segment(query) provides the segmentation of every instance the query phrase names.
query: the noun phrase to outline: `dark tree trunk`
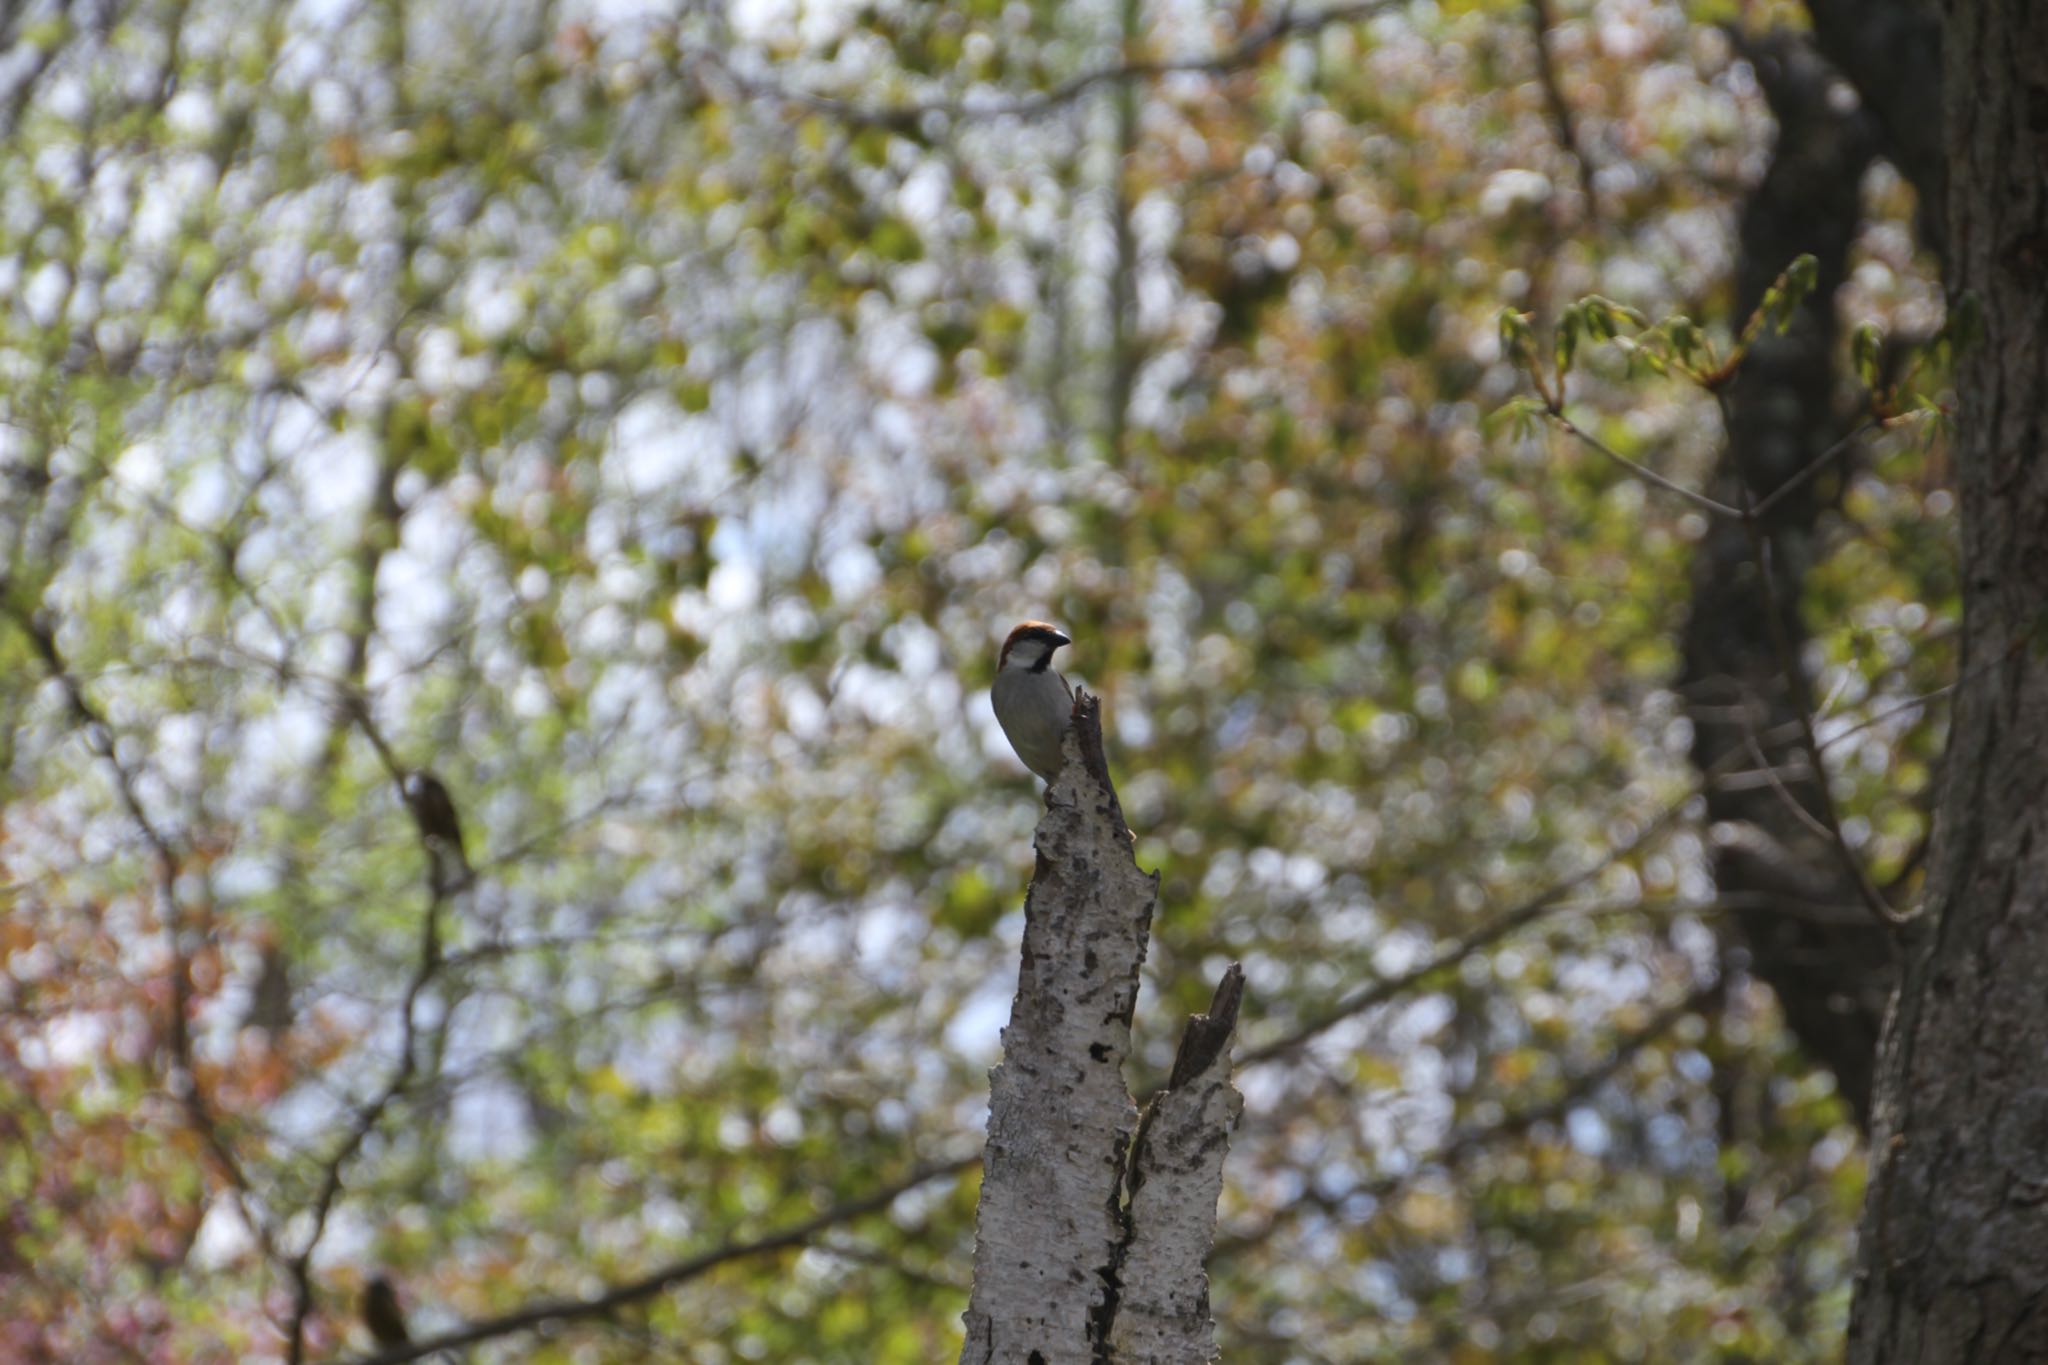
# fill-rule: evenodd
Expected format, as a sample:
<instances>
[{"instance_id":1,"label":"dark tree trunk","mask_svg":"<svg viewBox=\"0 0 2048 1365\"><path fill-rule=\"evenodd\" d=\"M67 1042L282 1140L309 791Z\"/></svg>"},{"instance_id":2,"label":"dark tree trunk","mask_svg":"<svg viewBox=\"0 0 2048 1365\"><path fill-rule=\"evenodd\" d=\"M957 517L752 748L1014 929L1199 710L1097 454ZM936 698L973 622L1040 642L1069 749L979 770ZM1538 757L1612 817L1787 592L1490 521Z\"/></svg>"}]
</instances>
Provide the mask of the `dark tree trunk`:
<instances>
[{"instance_id":1,"label":"dark tree trunk","mask_svg":"<svg viewBox=\"0 0 2048 1365\"><path fill-rule=\"evenodd\" d=\"M2034 0L1951 0L1945 11L1948 295L1952 318L1965 306L1981 307L1984 339L1958 359L1955 452L1962 528L1963 658L1923 917L1909 945L1903 984L1885 1035L1874 1118L1872 1186L1865 1211L1848 1358L1852 1363L2048 1361L2048 450L2048 8Z\"/></svg>"},{"instance_id":2,"label":"dark tree trunk","mask_svg":"<svg viewBox=\"0 0 2048 1365\"><path fill-rule=\"evenodd\" d=\"M1895 165L1916 188L1920 201L1919 226L1924 244L1938 254L1945 250L1944 228L1946 169L1943 141L1940 17L1925 0L1807 0L1816 48L1852 85L1877 126L1880 153Z\"/></svg>"},{"instance_id":3,"label":"dark tree trunk","mask_svg":"<svg viewBox=\"0 0 2048 1365\"><path fill-rule=\"evenodd\" d=\"M1740 756L1752 746L1787 777L1782 791L1757 778L1717 785L1708 794L1708 816L1721 836L1713 856L1726 950L1771 987L1806 1055L1829 1068L1860 1121L1866 1122L1882 1015L1896 978L1889 933L1867 908L1831 844L1808 825L1818 806L1812 781L1789 776L1806 770L1797 708L1811 705L1803 679L1788 671L1779 646L1796 662L1807 637L1797 606L1838 474L1832 471L1777 503L1765 517L1780 619L1773 625L1749 528L1731 519L1712 524L1696 555L1681 686L1694 728L1693 758L1703 772L1729 757L1752 773L1761 765ZM1742 481L1759 499L1800 472L1839 438L1852 419L1838 408L1835 367L1838 333L1833 300L1860 222L1860 183L1875 147L1871 120L1830 96L1835 76L1799 36L1780 34L1745 47L1780 129L1770 169L1746 202L1740 223L1737 316L1747 316L1779 273L1801 252L1818 259L1818 283L1787 334L1760 339L1728 397L1729 437L1715 475L1714 497L1736 505ZM1805 804L1807 818L1788 807L1787 795Z\"/></svg>"}]
</instances>

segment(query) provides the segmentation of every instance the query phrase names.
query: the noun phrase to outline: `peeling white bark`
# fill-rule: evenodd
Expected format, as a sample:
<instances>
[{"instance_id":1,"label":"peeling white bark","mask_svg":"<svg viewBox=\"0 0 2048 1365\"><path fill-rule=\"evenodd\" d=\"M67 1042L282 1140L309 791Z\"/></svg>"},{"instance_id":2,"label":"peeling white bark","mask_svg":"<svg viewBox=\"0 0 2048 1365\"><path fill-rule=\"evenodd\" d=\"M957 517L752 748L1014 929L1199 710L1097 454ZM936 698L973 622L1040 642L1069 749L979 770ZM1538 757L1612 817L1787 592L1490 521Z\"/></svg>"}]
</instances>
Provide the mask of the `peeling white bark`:
<instances>
[{"instance_id":1,"label":"peeling white bark","mask_svg":"<svg viewBox=\"0 0 2048 1365\"><path fill-rule=\"evenodd\" d=\"M1216 1358L1205 1263L1213 1241L1229 1134L1242 1110L1242 1098L1230 1084L1229 1047L1243 990L1243 973L1234 963L1225 974L1209 1011L1188 1021L1170 1083L1147 1107L1129 1163L1126 1248L1119 1275L1123 1296L1110 1330L1111 1359L1133 1365L1168 1365Z\"/></svg>"},{"instance_id":2,"label":"peeling white bark","mask_svg":"<svg viewBox=\"0 0 2048 1365\"><path fill-rule=\"evenodd\" d=\"M1206 1360L1212 1358L1203 1261L1213 1230L1223 1151L1238 1104L1227 1083L1229 1021L1203 1035L1204 1064L1148 1111L1146 1149L1156 1154L1132 1183L1125 1167L1140 1123L1121 1073L1158 882L1135 866L1131 840L1102 757L1099 700L1082 692L1064 746L1064 764L1036 834L1037 865L1027 903L1019 986L1004 1039L1004 1059L991 1074L991 1105L963 1365L1081 1365L1110 1360ZM1132 1295L1126 1268L1160 1277ZM1121 1326L1125 1305L1141 1303L1138 1323ZM1109 1345L1129 1338L1128 1358ZM1127 1181L1141 1202L1126 1207Z\"/></svg>"}]
</instances>

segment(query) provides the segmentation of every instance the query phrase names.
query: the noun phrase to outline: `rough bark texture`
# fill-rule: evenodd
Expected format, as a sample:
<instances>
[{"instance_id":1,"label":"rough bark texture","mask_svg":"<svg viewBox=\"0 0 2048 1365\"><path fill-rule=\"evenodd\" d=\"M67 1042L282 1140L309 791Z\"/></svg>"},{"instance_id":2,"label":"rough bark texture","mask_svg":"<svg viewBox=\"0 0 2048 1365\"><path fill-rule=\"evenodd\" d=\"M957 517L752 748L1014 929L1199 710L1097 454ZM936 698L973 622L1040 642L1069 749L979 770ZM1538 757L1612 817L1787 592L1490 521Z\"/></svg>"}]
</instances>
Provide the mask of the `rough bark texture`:
<instances>
[{"instance_id":1,"label":"rough bark texture","mask_svg":"<svg viewBox=\"0 0 2048 1365\"><path fill-rule=\"evenodd\" d=\"M1099 701L1082 692L1065 743L1065 760L1037 832L1037 865L1027 903L1021 972L1001 1062L991 1074L991 1106L963 1362L1038 1365L1130 1360L1202 1361L1214 1358L1202 1264L1213 1235L1223 1149L1237 1108L1227 1083L1228 1044L1239 988L1234 968L1212 1014L1189 1027L1199 1059L1148 1110L1145 1163L1130 1164L1139 1115L1121 1076L1158 880L1141 872L1102 755ZM1112 1347L1133 1308L1141 1319L1130 1355ZM1168 1340L1141 1330L1156 1319L1180 1333L1155 1350L1134 1343Z\"/></svg>"},{"instance_id":2,"label":"rough bark texture","mask_svg":"<svg viewBox=\"0 0 2048 1365\"><path fill-rule=\"evenodd\" d=\"M1963 654L1924 919L1909 949L1904 981L1884 1039L1873 1138L1874 1170L1864 1220L1848 1359L1856 1365L1903 1362L2035 1362L2048 1360L2048 450L2048 48L2048 7L2031 0L1954 0L1946 9L1949 296L1952 317L1967 294L1981 304L1985 339L1958 360L1955 454L1962 524Z\"/></svg>"},{"instance_id":3,"label":"rough bark texture","mask_svg":"<svg viewBox=\"0 0 2048 1365\"><path fill-rule=\"evenodd\" d=\"M1242 1098L1230 1083L1230 1045L1243 992L1243 972L1233 963L1220 984L1210 1010L1189 1020L1168 1086L1147 1106L1129 1161L1126 1246L1120 1270L1121 1302L1110 1331L1111 1359L1138 1365L1210 1360L1215 1354L1205 1263L1213 1240L1228 1137L1242 1109Z\"/></svg>"},{"instance_id":4,"label":"rough bark texture","mask_svg":"<svg viewBox=\"0 0 2048 1365\"><path fill-rule=\"evenodd\" d=\"M1737 317L1747 317L1779 272L1802 252L1816 256L1819 282L1785 335L1760 338L1728 396L1729 437L1714 477L1713 496L1739 505L1741 482L1759 500L1807 467L1854 423L1836 404L1834 292L1843 279L1860 216L1860 183L1874 147L1869 120L1829 96L1834 76L1798 36L1780 34L1744 47L1780 128L1771 167L1745 204L1740 226ZM1720 836L1713 856L1718 895L1730 908L1724 940L1777 995L1788 1024L1809 1056L1829 1068L1860 1120L1866 1120L1882 1016L1896 977L1889 934L1868 909L1833 848L1766 781L1753 780L1710 788L1707 811ZM1809 812L1819 810L1799 736L1798 707L1811 705L1803 677L1788 675L1779 641L1796 662L1808 637L1798 609L1804 575L1814 561L1819 521L1840 481L1831 470L1778 502L1762 519L1772 555L1779 619L1774 629L1749 528L1730 518L1713 522L1695 557L1682 689L1694 729L1693 760L1703 772L1755 744Z\"/></svg>"}]
</instances>

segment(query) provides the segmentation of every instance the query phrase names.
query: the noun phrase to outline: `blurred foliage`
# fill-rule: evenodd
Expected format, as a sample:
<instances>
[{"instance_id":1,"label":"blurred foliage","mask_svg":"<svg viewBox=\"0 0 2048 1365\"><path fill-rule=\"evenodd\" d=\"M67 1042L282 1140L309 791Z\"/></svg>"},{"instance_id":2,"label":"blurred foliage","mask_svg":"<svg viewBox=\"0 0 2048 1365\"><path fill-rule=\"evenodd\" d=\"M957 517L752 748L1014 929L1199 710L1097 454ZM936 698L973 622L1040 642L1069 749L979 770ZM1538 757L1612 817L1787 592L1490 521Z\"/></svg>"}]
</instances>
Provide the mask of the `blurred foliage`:
<instances>
[{"instance_id":1,"label":"blurred foliage","mask_svg":"<svg viewBox=\"0 0 2048 1365\"><path fill-rule=\"evenodd\" d=\"M1503 1L1351 7L1341 23L1286 9L1015 3L703 6L110 0L20 7L0 84L1 733L0 1356L73 1361L276 1357L295 1310L289 1267L339 1142L393 1075L430 892L395 772L431 766L456 796L478 878L444 910L445 960L417 1004L419 1067L349 1159L312 1267L311 1356L370 1349L351 1306L370 1275L390 1275L420 1336L784 1228L973 1151L1016 963L1036 797L984 701L997 640L1025 615L1066 626L1071 675L1105 695L1125 810L1163 884L1133 1085L1152 1084L1227 959L1249 972L1246 1049L1284 1038L1569 874L1600 869L1553 909L1382 1004L1250 1067L1224 1200L1213 1296L1227 1360L1825 1360L1837 1353L1862 1160L1851 1118L1714 936L1715 906L1693 789L1673 672L1699 515L1537 422L1485 422L1526 390L1499 314L1525 315L1530 357L1568 350L1571 419L1625 456L1697 488L1720 438L1713 397L1622 352L1629 317L1668 318L1659 357L1732 354L1731 223L1772 135L1722 4L1556 0L1550 42L1577 150L1548 119L1527 6ZM1826 482L1832 553L1809 580L1814 679L1844 822L1881 878L1910 867L1943 730L1939 708L1905 706L1953 677L1952 510L1935 422L1895 422ZM792 1251L737 1259L615 1316L486 1345L478 1360L930 1361L957 1354L976 1181L941 1177ZM1880 167L1844 313L1909 338L1940 322L1903 187ZM1843 357L1845 430L1890 352L1868 337ZM199 1104L173 1083L183 1001Z\"/></svg>"}]
</instances>

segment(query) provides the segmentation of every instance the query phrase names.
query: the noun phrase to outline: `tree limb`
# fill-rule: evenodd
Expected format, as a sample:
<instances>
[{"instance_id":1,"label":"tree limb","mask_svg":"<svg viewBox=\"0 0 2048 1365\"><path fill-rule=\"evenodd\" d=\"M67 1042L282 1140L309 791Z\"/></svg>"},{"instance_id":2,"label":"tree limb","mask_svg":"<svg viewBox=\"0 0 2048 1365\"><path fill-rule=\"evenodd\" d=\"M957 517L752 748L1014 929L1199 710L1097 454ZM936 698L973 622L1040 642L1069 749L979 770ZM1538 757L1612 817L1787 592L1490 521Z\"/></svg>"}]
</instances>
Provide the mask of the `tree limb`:
<instances>
[{"instance_id":1,"label":"tree limb","mask_svg":"<svg viewBox=\"0 0 2048 1365\"><path fill-rule=\"evenodd\" d=\"M357 1365L398 1365L444 1351L455 1350L547 1326L601 1318L736 1261L806 1247L820 1232L885 1209L903 1194L922 1185L969 1170L982 1159L977 1155L920 1168L902 1179L865 1196L832 1207L811 1218L756 1238L735 1241L667 1265L588 1299L541 1301L515 1311L359 1358Z\"/></svg>"},{"instance_id":2,"label":"tree limb","mask_svg":"<svg viewBox=\"0 0 2048 1365\"><path fill-rule=\"evenodd\" d=\"M1252 26L1230 47L1206 56L1160 60L1116 61L1074 75L1048 89L1027 95L993 99L949 98L911 101L897 104L867 104L788 87L737 71L725 55L709 48L684 53L684 60L712 69L745 96L820 114L849 125L912 132L931 116L955 122L1009 119L1030 121L1055 112L1102 85L1179 74L1222 74L1254 64L1273 46L1286 39L1395 10L1394 0L1352 0L1303 13L1283 2L1270 20Z\"/></svg>"}]
</instances>

